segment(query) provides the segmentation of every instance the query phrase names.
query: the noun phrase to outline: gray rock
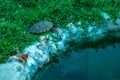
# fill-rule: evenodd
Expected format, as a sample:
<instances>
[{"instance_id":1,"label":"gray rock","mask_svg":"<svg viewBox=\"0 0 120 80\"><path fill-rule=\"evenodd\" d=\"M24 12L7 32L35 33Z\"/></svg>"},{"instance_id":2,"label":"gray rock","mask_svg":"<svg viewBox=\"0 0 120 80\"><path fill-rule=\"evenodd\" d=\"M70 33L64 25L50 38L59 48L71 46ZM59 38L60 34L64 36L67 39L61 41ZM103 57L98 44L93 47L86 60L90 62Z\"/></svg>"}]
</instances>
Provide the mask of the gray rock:
<instances>
[{"instance_id":1,"label":"gray rock","mask_svg":"<svg viewBox=\"0 0 120 80\"><path fill-rule=\"evenodd\" d=\"M115 24L119 26L120 28L120 19L118 17L115 21Z\"/></svg>"},{"instance_id":2,"label":"gray rock","mask_svg":"<svg viewBox=\"0 0 120 80\"><path fill-rule=\"evenodd\" d=\"M110 17L108 13L102 12L101 11L101 16L107 21L108 19L109 21L111 17Z\"/></svg>"}]
</instances>

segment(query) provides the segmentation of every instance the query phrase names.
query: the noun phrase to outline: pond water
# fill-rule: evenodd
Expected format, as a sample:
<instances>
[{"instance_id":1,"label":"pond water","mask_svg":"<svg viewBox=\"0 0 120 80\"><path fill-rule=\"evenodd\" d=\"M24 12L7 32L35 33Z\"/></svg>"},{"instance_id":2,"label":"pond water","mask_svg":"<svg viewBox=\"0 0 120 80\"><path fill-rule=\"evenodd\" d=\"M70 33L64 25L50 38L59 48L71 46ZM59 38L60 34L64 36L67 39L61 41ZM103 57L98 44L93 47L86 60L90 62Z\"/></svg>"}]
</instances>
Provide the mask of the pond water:
<instances>
[{"instance_id":1,"label":"pond water","mask_svg":"<svg viewBox=\"0 0 120 80\"><path fill-rule=\"evenodd\" d=\"M33 78L35 78L32 80L120 80L120 43L115 43L109 44L112 43L108 41L108 42L103 43L102 42L102 47L101 44L100 44L95 47L83 47L86 45L81 45L80 49L76 50L69 51L69 54L67 53L65 53L69 55L63 57L64 56L59 57L42 69L37 72L36 73ZM103 46L103 44L104 44L106 45ZM78 49L78 46L77 47Z\"/></svg>"}]
</instances>

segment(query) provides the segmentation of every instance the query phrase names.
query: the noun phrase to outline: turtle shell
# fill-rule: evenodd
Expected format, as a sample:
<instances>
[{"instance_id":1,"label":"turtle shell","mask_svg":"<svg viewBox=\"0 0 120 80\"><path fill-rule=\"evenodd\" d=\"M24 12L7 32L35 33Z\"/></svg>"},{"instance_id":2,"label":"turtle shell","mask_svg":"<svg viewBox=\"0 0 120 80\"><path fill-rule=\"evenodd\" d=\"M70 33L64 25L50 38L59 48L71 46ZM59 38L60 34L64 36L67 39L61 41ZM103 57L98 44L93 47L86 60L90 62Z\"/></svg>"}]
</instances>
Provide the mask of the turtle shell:
<instances>
[{"instance_id":1,"label":"turtle shell","mask_svg":"<svg viewBox=\"0 0 120 80\"><path fill-rule=\"evenodd\" d=\"M38 22L29 28L29 32L32 33L38 34L49 30L52 28L53 28L54 24L51 22L45 21L42 21Z\"/></svg>"}]
</instances>

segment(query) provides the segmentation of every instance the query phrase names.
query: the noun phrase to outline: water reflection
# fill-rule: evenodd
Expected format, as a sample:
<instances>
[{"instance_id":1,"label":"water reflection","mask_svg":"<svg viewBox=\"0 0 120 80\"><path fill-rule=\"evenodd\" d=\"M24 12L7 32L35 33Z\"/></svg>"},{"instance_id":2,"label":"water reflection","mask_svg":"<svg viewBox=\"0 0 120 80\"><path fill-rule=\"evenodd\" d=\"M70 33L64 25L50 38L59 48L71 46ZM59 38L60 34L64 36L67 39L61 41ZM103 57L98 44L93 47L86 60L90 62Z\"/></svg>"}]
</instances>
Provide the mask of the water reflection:
<instances>
[{"instance_id":1,"label":"water reflection","mask_svg":"<svg viewBox=\"0 0 120 80\"><path fill-rule=\"evenodd\" d=\"M120 80L120 62L119 64L120 58L120 44L118 43L114 43L114 47L113 45L108 45L97 49L88 47L89 48L85 48L82 50L79 49L79 51L72 50L69 56L62 58L64 57L61 57L57 58L57 63L53 62L51 63L53 64L48 65L43 69L37 72L34 77L34 80Z\"/></svg>"}]
</instances>

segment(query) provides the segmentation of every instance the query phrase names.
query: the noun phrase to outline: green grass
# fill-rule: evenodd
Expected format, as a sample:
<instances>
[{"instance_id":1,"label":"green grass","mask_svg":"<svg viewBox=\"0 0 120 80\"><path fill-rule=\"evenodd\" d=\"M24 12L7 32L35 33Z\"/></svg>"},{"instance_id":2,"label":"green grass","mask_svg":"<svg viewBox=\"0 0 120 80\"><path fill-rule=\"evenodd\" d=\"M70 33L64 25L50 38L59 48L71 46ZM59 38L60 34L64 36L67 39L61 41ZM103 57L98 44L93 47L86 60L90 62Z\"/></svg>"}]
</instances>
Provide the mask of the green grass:
<instances>
[{"instance_id":1,"label":"green grass","mask_svg":"<svg viewBox=\"0 0 120 80\"><path fill-rule=\"evenodd\" d=\"M100 15L101 10L102 12L106 12L111 15L111 16L113 19L117 17L117 13L120 12L120 1L118 0L28 0L19 1L21 0L0 0L0 63L3 62L5 62L8 58L9 56L14 55L16 54L19 49L20 51L20 52L27 46L38 39L40 35L37 35L29 34L28 31L27 31L30 26L41 20L45 20L60 24L60 25L64 27L67 23L71 22L76 23L74 22L82 21L85 25L87 20L89 23L96 22L97 24L102 23L102 18Z\"/></svg>"}]
</instances>

